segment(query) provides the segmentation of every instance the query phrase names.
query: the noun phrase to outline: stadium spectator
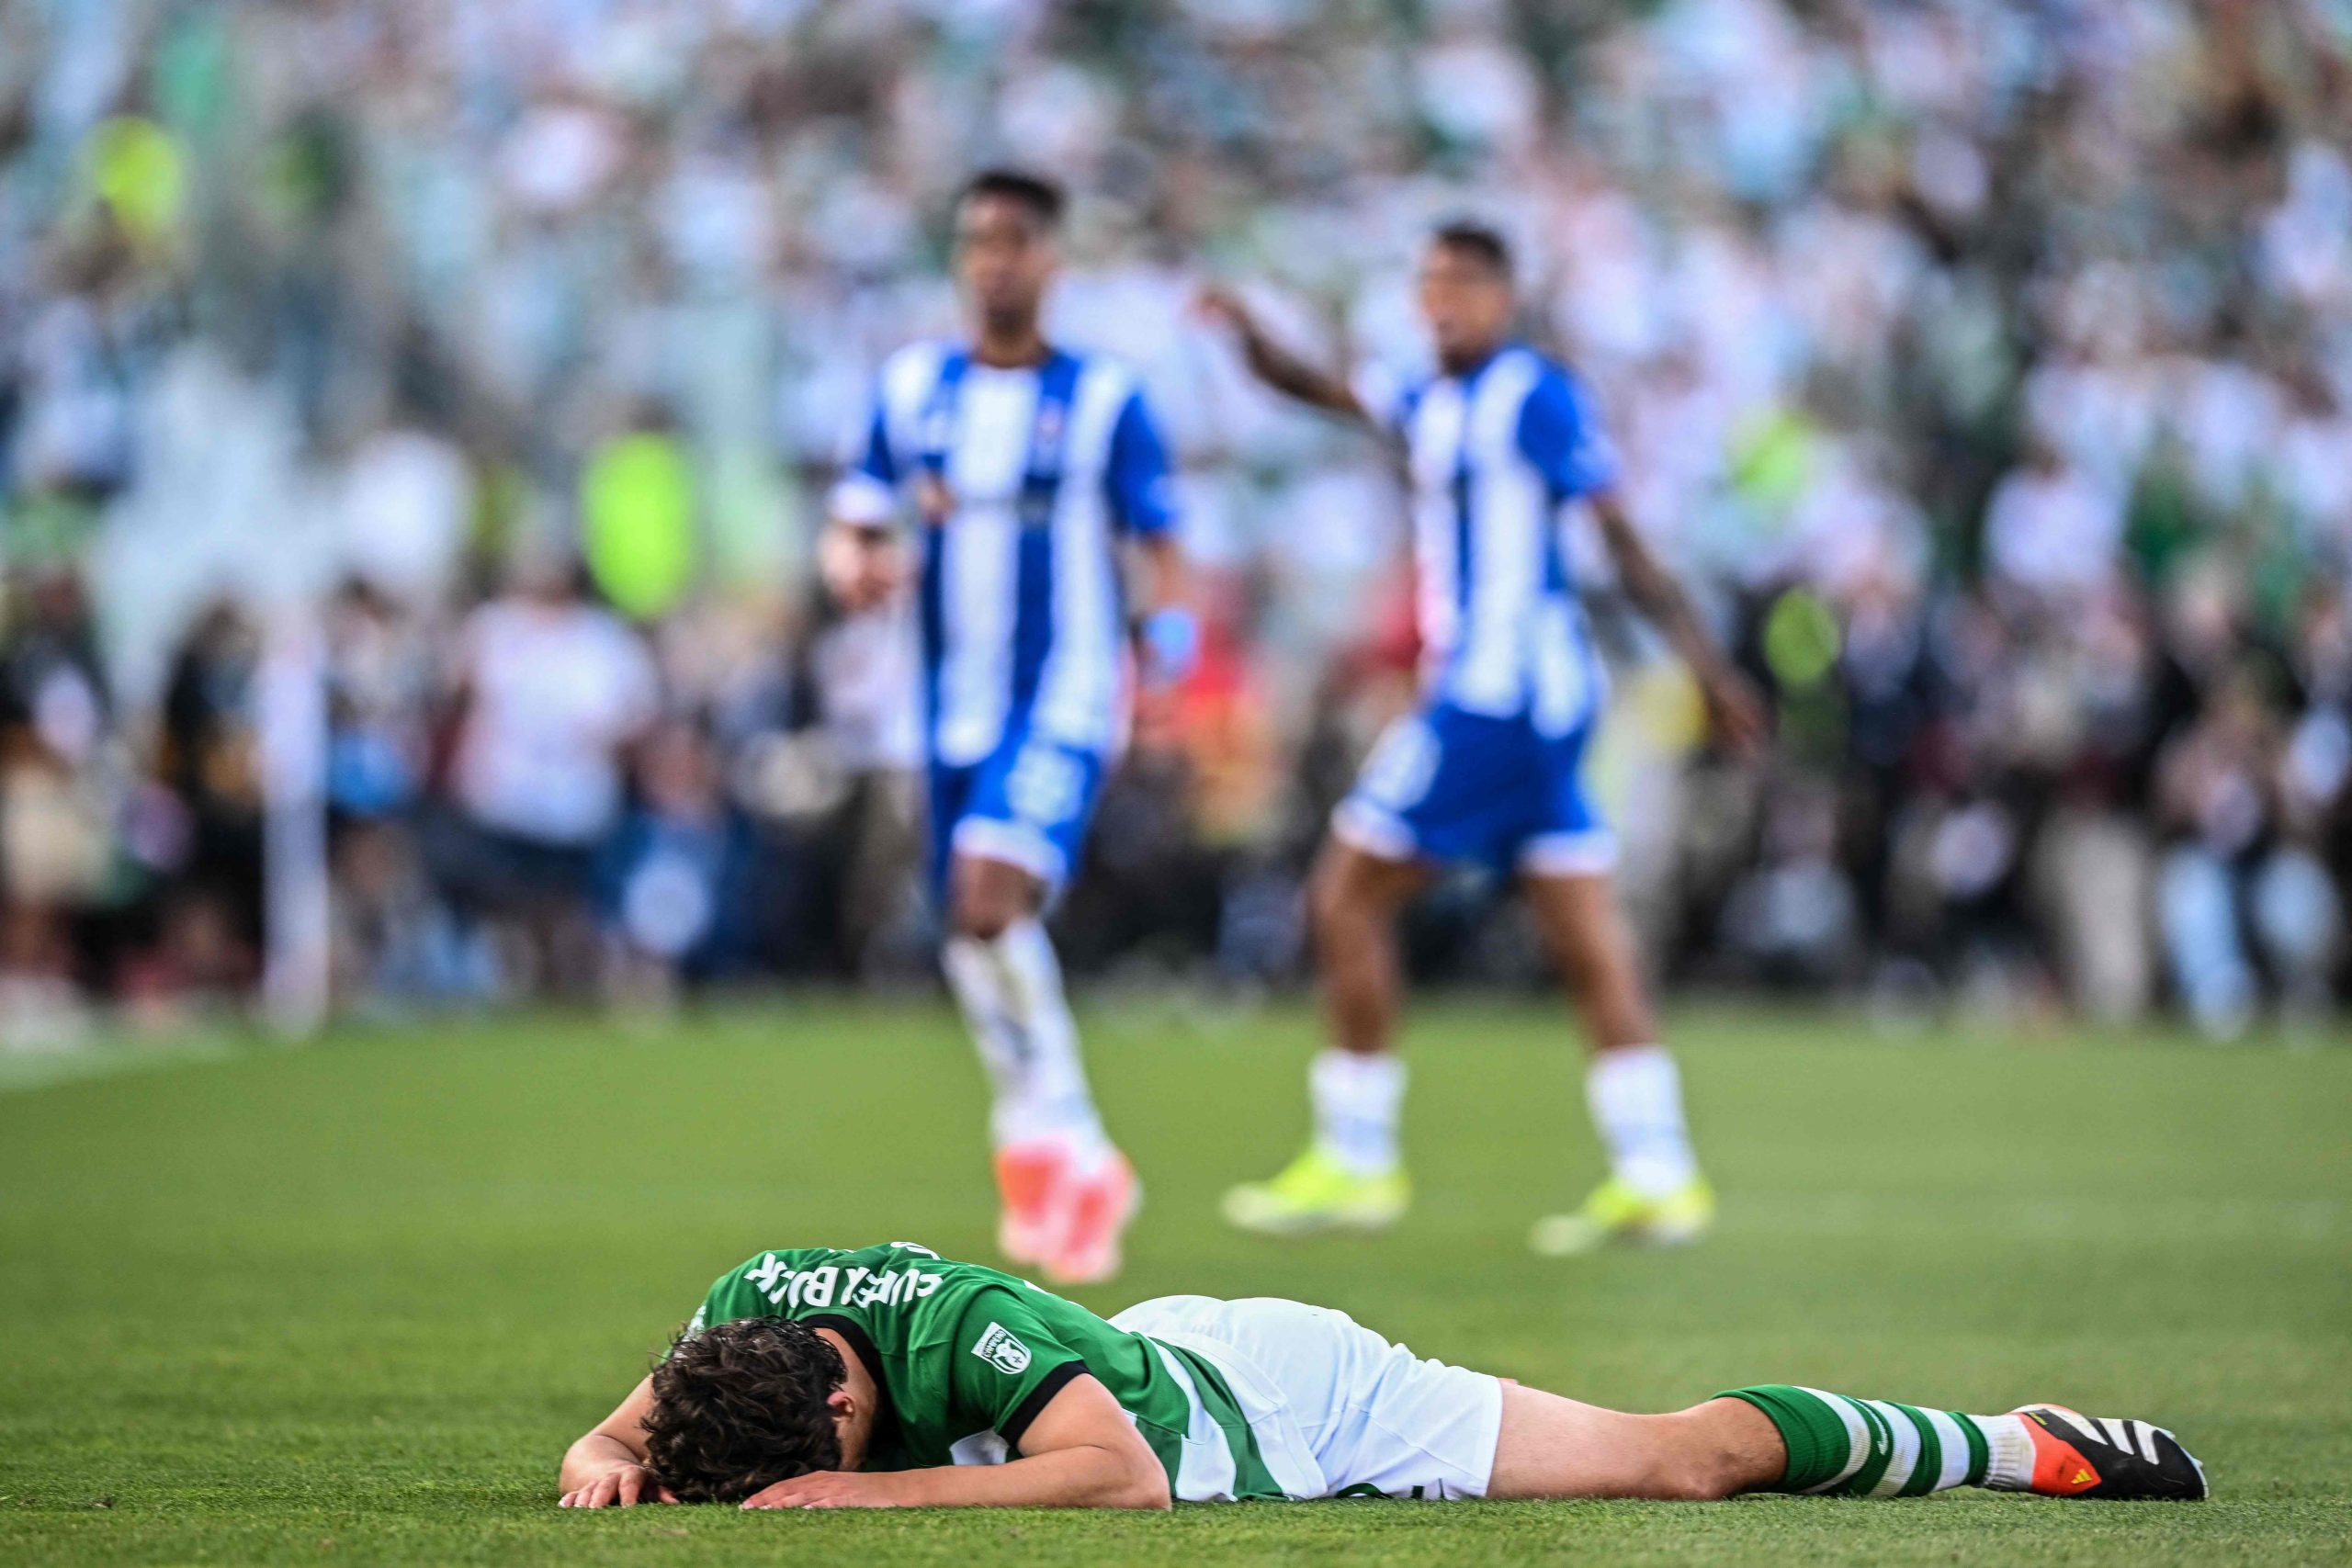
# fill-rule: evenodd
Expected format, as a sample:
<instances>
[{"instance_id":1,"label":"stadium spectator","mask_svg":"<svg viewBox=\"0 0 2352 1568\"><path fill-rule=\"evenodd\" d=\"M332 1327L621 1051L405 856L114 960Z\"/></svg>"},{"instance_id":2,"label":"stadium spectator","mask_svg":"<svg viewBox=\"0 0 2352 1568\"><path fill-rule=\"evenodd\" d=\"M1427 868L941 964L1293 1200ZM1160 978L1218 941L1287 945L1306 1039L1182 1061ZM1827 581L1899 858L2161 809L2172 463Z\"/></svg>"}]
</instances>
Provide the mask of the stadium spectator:
<instances>
[{"instance_id":1,"label":"stadium spectator","mask_svg":"<svg viewBox=\"0 0 2352 1568\"><path fill-rule=\"evenodd\" d=\"M198 993L225 996L253 983L258 976L263 939L263 798L257 706L261 631L252 615L235 600L220 599L201 610L173 660L163 697L157 775L187 815L187 848L164 889L161 956L175 984Z\"/></svg>"},{"instance_id":2,"label":"stadium spectator","mask_svg":"<svg viewBox=\"0 0 2352 1568\"><path fill-rule=\"evenodd\" d=\"M584 574L575 560L528 560L510 592L473 611L458 635L448 791L454 812L445 815L433 840L436 880L464 916L491 923L502 983L579 997L593 993L600 973L591 901L593 873L623 816L628 753L656 718L661 688L652 659L633 629L587 598Z\"/></svg>"},{"instance_id":3,"label":"stadium spectator","mask_svg":"<svg viewBox=\"0 0 2352 1568\"><path fill-rule=\"evenodd\" d=\"M715 750L702 728L687 718L659 723L640 748L635 805L604 853L600 879L614 952L609 987L621 997L660 1001L684 985L708 984L739 971L746 953L746 877L753 860L748 828L726 798Z\"/></svg>"},{"instance_id":4,"label":"stadium spectator","mask_svg":"<svg viewBox=\"0 0 2352 1568\"><path fill-rule=\"evenodd\" d=\"M103 906L111 871L112 797L104 767L112 722L107 688L80 584L70 572L25 572L0 605L0 1033L18 1042L38 1043L74 1035L81 1021L77 982L106 981L93 916Z\"/></svg>"}]
</instances>

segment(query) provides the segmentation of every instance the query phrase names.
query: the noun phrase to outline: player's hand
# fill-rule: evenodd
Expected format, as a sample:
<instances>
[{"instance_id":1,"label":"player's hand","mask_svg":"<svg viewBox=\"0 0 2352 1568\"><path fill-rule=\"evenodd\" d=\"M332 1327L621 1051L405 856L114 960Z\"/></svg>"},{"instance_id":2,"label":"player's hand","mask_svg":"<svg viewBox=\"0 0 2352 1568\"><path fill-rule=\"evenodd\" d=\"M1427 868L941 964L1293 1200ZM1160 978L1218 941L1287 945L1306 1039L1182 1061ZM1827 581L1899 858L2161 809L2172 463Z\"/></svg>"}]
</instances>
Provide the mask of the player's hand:
<instances>
[{"instance_id":1,"label":"player's hand","mask_svg":"<svg viewBox=\"0 0 2352 1568\"><path fill-rule=\"evenodd\" d=\"M878 1508L902 1506L903 1500L897 1475L846 1472L813 1472L769 1485L740 1505L745 1510L833 1508Z\"/></svg>"},{"instance_id":2,"label":"player's hand","mask_svg":"<svg viewBox=\"0 0 2352 1568\"><path fill-rule=\"evenodd\" d=\"M1744 675L1727 666L1710 672L1702 682L1702 694L1713 734L1727 753L1741 761L1751 761L1761 754L1769 741L1771 728L1769 710L1760 694Z\"/></svg>"},{"instance_id":3,"label":"player's hand","mask_svg":"<svg viewBox=\"0 0 2352 1568\"><path fill-rule=\"evenodd\" d=\"M828 528L820 541L819 558L820 573L828 592L843 609L857 614L886 604L905 582L906 568L902 550L897 541L884 531L838 524Z\"/></svg>"},{"instance_id":4,"label":"player's hand","mask_svg":"<svg viewBox=\"0 0 2352 1568\"><path fill-rule=\"evenodd\" d=\"M564 1494L558 1506L565 1507L633 1506L644 1502L676 1504L679 1500L647 1466L629 1462L607 1471L585 1485Z\"/></svg>"},{"instance_id":5,"label":"player's hand","mask_svg":"<svg viewBox=\"0 0 2352 1568\"><path fill-rule=\"evenodd\" d=\"M1235 291L1221 286L1208 286L1200 290L1195 297L1194 309L1204 320L1233 329L1247 341L1256 335L1256 321L1249 308Z\"/></svg>"}]
</instances>

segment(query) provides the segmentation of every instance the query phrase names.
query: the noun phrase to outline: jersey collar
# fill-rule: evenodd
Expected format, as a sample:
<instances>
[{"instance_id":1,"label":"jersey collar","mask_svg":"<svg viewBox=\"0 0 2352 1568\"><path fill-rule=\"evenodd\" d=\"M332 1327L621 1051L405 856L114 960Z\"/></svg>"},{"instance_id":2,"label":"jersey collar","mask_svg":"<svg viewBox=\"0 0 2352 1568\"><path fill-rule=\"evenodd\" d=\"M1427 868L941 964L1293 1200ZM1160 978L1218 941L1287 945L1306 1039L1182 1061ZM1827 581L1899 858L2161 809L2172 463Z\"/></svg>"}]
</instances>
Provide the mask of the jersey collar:
<instances>
[{"instance_id":1,"label":"jersey collar","mask_svg":"<svg viewBox=\"0 0 2352 1568\"><path fill-rule=\"evenodd\" d=\"M1520 346L1516 339L1506 338L1500 342L1487 355L1463 370L1443 372L1446 376L1460 382L1465 391L1475 387L1486 371L1503 356Z\"/></svg>"},{"instance_id":2,"label":"jersey collar","mask_svg":"<svg viewBox=\"0 0 2352 1568\"><path fill-rule=\"evenodd\" d=\"M978 360L973 343L964 342L956 344L955 352L970 370L1003 375L1042 374L1071 355L1057 344L1047 343L1045 357L1026 366L1000 366Z\"/></svg>"},{"instance_id":3,"label":"jersey collar","mask_svg":"<svg viewBox=\"0 0 2352 1568\"><path fill-rule=\"evenodd\" d=\"M877 1411L875 1432L869 1436L869 1450L876 1438L884 1435L883 1417L888 1415L895 1427L897 1417L897 1404L885 1377L882 1359L864 1325L846 1315L828 1313L811 1315L803 1320L812 1328L829 1328L840 1334L856 1354L874 1383L880 1397L881 1409Z\"/></svg>"}]
</instances>

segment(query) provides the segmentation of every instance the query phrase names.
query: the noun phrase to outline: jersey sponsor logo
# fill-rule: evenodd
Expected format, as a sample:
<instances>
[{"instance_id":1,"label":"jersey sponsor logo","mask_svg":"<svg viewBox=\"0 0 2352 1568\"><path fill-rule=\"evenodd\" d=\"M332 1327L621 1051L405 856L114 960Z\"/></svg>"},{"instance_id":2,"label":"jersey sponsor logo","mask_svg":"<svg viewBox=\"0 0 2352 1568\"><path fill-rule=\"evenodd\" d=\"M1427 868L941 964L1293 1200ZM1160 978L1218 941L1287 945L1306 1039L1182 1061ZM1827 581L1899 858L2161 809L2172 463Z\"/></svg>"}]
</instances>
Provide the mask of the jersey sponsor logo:
<instances>
[{"instance_id":1,"label":"jersey sponsor logo","mask_svg":"<svg viewBox=\"0 0 2352 1568\"><path fill-rule=\"evenodd\" d=\"M862 1267L842 1268L829 1264L804 1270L793 1270L772 1252L743 1271L742 1280L773 1305L804 1308L895 1306L931 1296L945 1282L943 1275L912 1269L876 1270Z\"/></svg>"},{"instance_id":2,"label":"jersey sponsor logo","mask_svg":"<svg viewBox=\"0 0 2352 1568\"><path fill-rule=\"evenodd\" d=\"M973 1348L974 1354L1008 1375L1018 1375L1028 1368L1032 1359L1032 1352L1017 1337L999 1324L991 1322Z\"/></svg>"},{"instance_id":3,"label":"jersey sponsor logo","mask_svg":"<svg viewBox=\"0 0 2352 1568\"><path fill-rule=\"evenodd\" d=\"M1033 470L1057 471L1060 466L1060 452L1066 422L1063 404L1057 400L1041 399L1037 409L1028 462Z\"/></svg>"}]
</instances>

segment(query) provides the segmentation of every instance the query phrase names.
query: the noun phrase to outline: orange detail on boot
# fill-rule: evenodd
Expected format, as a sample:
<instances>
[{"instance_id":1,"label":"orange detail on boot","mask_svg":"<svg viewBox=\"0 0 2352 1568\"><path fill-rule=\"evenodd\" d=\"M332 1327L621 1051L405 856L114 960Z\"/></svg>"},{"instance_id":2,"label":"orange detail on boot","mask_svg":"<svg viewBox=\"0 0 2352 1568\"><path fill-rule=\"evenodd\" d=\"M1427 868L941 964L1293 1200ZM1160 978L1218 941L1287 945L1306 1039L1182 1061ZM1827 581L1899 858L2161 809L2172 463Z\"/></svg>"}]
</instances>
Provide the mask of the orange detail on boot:
<instances>
[{"instance_id":1,"label":"orange detail on boot","mask_svg":"<svg viewBox=\"0 0 2352 1568\"><path fill-rule=\"evenodd\" d=\"M2100 1478L2095 1467L2070 1443L2057 1434L2039 1413L2026 1412L2022 1416L2035 1449L2035 1461L2030 1489L2035 1495L2069 1497L2098 1485Z\"/></svg>"},{"instance_id":2,"label":"orange detail on boot","mask_svg":"<svg viewBox=\"0 0 2352 1568\"><path fill-rule=\"evenodd\" d=\"M1047 1278L1055 1282L1071 1284L1100 1283L1115 1276L1121 1265L1121 1241L1125 1230L1139 1206L1140 1190L1130 1164L1114 1149L1095 1171L1073 1181L1064 1247L1046 1262Z\"/></svg>"},{"instance_id":3,"label":"orange detail on boot","mask_svg":"<svg viewBox=\"0 0 2352 1568\"><path fill-rule=\"evenodd\" d=\"M1069 1155L1059 1142L1041 1141L1007 1146L997 1153L994 1167L1001 1209L999 1234L1000 1248L1010 1261L1023 1265L1036 1265L1058 1254L1066 1244L1071 1205L1067 1179Z\"/></svg>"}]
</instances>

